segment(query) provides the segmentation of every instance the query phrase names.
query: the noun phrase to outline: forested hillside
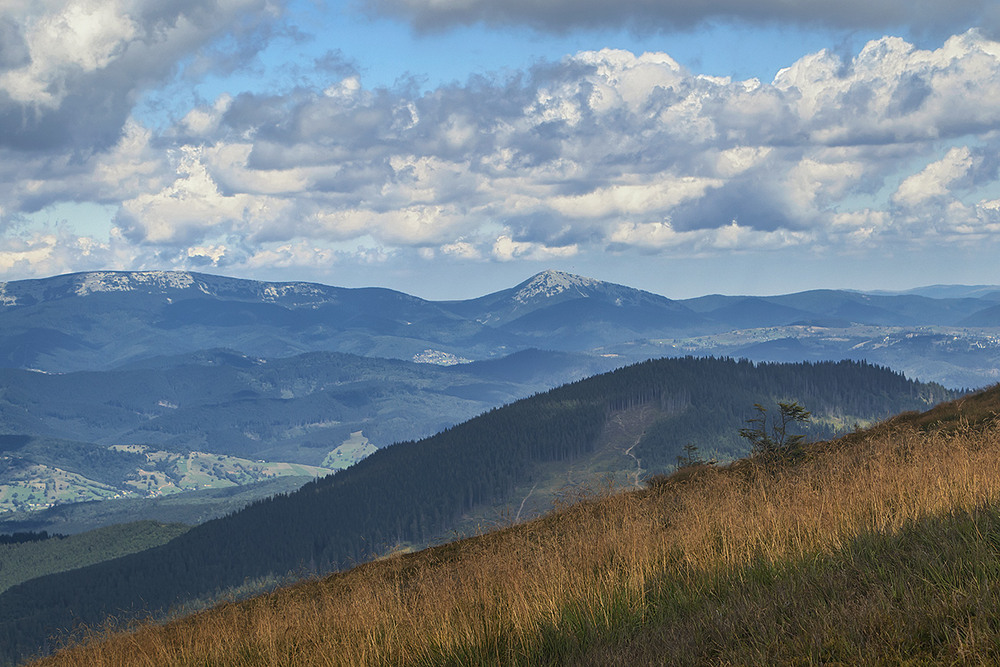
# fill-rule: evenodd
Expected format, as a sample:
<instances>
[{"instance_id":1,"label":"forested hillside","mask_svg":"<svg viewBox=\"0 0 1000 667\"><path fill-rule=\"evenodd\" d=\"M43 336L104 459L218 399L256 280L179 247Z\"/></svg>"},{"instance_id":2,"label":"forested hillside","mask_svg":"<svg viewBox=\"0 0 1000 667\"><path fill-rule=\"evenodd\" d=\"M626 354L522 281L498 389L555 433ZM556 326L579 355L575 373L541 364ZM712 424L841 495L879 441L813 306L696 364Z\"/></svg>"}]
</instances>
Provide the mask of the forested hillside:
<instances>
[{"instance_id":1,"label":"forested hillside","mask_svg":"<svg viewBox=\"0 0 1000 667\"><path fill-rule=\"evenodd\" d=\"M198 526L162 547L100 565L29 581L0 595L0 645L9 647L7 658L37 649L46 635L79 621L98 624L106 614L160 613L175 604L259 578L290 573L327 572L382 555L400 543L421 544L441 539L469 513L485 506L503 508L515 489L566 468L593 450L610 418L645 405L663 416L641 445L649 458L673 463L683 444L689 441L721 455L739 455L736 437L726 431L737 428L752 414L753 404L795 399L831 424L871 420L903 410L926 407L953 395L939 386L916 383L888 370L853 362L780 365L728 360L683 358L650 361L568 385L500 408L426 439L400 443L381 450L347 470L309 484L297 492L260 501L238 513ZM649 473L669 468L663 463L646 467Z\"/></svg>"},{"instance_id":2,"label":"forested hillside","mask_svg":"<svg viewBox=\"0 0 1000 667\"><path fill-rule=\"evenodd\" d=\"M196 450L242 457L321 465L328 453L359 429L379 447L402 439L425 437L500 403L613 367L613 360L528 350L497 361L448 367L319 351L285 358L261 359L221 348L186 355L150 359L114 370L50 374L0 368L0 433L79 440L108 445L142 443L176 451ZM21 444L7 436L0 444L0 451L17 451ZM496 377L496 367L509 369L506 377Z\"/></svg>"},{"instance_id":3,"label":"forested hillside","mask_svg":"<svg viewBox=\"0 0 1000 667\"><path fill-rule=\"evenodd\" d=\"M808 444L780 454L758 454L726 466L693 465L628 492L599 492L539 519L410 554L399 554L336 574L163 623L147 623L109 638L97 636L33 667L130 667L139 663L183 667L194 665L301 666L354 665L575 665L596 667L646 665L957 665L994 665L1000 660L1000 632L995 613L1000 597L1000 386L922 412L903 414L835 440Z\"/></svg>"},{"instance_id":4,"label":"forested hillside","mask_svg":"<svg viewBox=\"0 0 1000 667\"><path fill-rule=\"evenodd\" d=\"M55 572L60 572L119 557L161 545L188 530L189 526L181 524L166 524L150 521L143 521L106 527L79 535L69 536L49 536L45 533L20 533L26 536L47 538L26 540L8 540L9 543L0 543L0 593L16 584Z\"/></svg>"}]
</instances>

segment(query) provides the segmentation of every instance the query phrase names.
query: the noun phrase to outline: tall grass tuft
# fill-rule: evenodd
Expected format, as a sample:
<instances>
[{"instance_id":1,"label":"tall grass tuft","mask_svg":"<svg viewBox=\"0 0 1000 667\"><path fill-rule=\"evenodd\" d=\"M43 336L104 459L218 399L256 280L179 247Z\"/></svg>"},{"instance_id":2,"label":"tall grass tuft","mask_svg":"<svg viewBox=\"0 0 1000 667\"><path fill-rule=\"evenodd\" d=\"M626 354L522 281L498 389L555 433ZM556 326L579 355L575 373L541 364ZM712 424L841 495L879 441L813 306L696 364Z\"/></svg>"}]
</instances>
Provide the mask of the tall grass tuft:
<instances>
[{"instance_id":1,"label":"tall grass tuft","mask_svg":"<svg viewBox=\"0 0 1000 667\"><path fill-rule=\"evenodd\" d=\"M994 662L1000 654L1000 424L992 418L974 425L954 420L946 430L922 428L900 419L841 441L809 447L793 465L763 467L749 460L664 480L645 490L593 495L541 519L416 553L396 556L245 601L230 603L161 625L145 625L132 632L98 637L39 661L37 665L252 665L629 664L929 662Z\"/></svg>"}]
</instances>

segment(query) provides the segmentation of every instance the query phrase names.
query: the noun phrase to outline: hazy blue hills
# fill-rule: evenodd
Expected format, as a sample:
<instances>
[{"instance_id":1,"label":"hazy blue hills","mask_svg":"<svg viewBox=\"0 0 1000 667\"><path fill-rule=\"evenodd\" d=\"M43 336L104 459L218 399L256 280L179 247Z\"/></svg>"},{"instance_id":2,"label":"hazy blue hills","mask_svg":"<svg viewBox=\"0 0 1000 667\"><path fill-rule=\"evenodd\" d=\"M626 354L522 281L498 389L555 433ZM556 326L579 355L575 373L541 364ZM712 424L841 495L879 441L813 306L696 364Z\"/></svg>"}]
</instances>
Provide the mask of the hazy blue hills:
<instances>
[{"instance_id":1,"label":"hazy blue hills","mask_svg":"<svg viewBox=\"0 0 1000 667\"><path fill-rule=\"evenodd\" d=\"M1000 285L943 285L939 284L914 288L902 291L871 290L870 294L885 295L913 294L933 298L960 298L964 297L979 298L996 301L1000 301Z\"/></svg>"},{"instance_id":2,"label":"hazy blue hills","mask_svg":"<svg viewBox=\"0 0 1000 667\"><path fill-rule=\"evenodd\" d=\"M34 453L0 444L10 488L0 494L19 493L19 508L51 505L52 493L24 497L31 484L60 489L59 502L115 496L122 480L105 482L89 468L57 459L56 448L36 449L44 442L57 442L79 462L89 456L127 458L123 452L109 456L107 448L141 444L154 452L215 454L238 459L214 472L206 485L228 477L247 483L265 481L257 474L237 473L254 461L339 468L374 448L430 435L489 409L566 382L648 358L695 356L730 357L772 362L864 360L953 388L983 386L1000 380L1000 288L939 286L898 294L816 290L773 296L708 296L677 301L641 290L548 270L510 288L470 300L433 302L383 288L349 289L297 282L274 283L181 272L95 272L0 284L0 435L32 438ZM190 488L189 482L163 480L146 470L159 481L149 490Z\"/></svg>"},{"instance_id":3,"label":"hazy blue hills","mask_svg":"<svg viewBox=\"0 0 1000 667\"><path fill-rule=\"evenodd\" d=\"M503 333L455 315L433 303L386 289L345 289L307 283L269 283L179 272L102 272L5 283L0 290L0 360L4 365L58 372L105 369L158 354L176 354L224 346L261 357L283 357L309 351L333 351L408 359L433 346L453 347L484 357L494 356L508 342Z\"/></svg>"},{"instance_id":4,"label":"hazy blue hills","mask_svg":"<svg viewBox=\"0 0 1000 667\"><path fill-rule=\"evenodd\" d=\"M782 326L806 319L829 319L846 321L858 325L891 326L897 327L939 325L959 326L964 319L980 311L996 305L987 292L977 298L962 296L933 298L916 294L871 294L842 290L811 290L792 294L763 297L748 297L715 295L680 301L682 304L724 327L745 326Z\"/></svg>"},{"instance_id":5,"label":"hazy blue hills","mask_svg":"<svg viewBox=\"0 0 1000 667\"><path fill-rule=\"evenodd\" d=\"M778 303L763 297L734 297L710 296L691 300L685 302L692 310L717 323L720 327L743 328L753 328L785 325L815 317L814 312Z\"/></svg>"},{"instance_id":6,"label":"hazy blue hills","mask_svg":"<svg viewBox=\"0 0 1000 667\"><path fill-rule=\"evenodd\" d=\"M960 323L962 326L971 327L1000 327L1000 304L980 310L965 318Z\"/></svg>"},{"instance_id":7,"label":"hazy blue hills","mask_svg":"<svg viewBox=\"0 0 1000 667\"><path fill-rule=\"evenodd\" d=\"M498 405L572 379L609 369L614 362L608 359L528 350L503 360L451 366L441 366L328 352L312 352L285 358L261 359L226 350L214 350L170 357L154 357L113 370L50 374L14 369L0 369L0 429L6 433L83 440L104 445L147 444L171 451L195 450L250 458L321 465L331 451L359 431L376 447L431 434ZM5 446L0 435L0 451L14 448Z\"/></svg>"},{"instance_id":8,"label":"hazy blue hills","mask_svg":"<svg viewBox=\"0 0 1000 667\"><path fill-rule=\"evenodd\" d=\"M272 283L182 272L85 273L0 285L0 365L59 373L83 370L110 370L161 355L176 355L223 347L249 356L270 359L315 352L336 352L441 364L498 359L529 347L618 357L620 364L651 357L695 354L773 359L777 349L783 362L810 359L865 359L890 366L914 376L955 386L982 386L1000 380L997 370L1000 353L1000 287L934 286L902 293L866 293L843 290L813 290L773 296L710 296L677 300L628 287L548 270L513 287L473 299L433 302L383 288L348 289L307 283ZM910 349L913 337L939 337L937 346ZM771 342L778 339L798 339L802 346Z\"/></svg>"},{"instance_id":9,"label":"hazy blue hills","mask_svg":"<svg viewBox=\"0 0 1000 667\"><path fill-rule=\"evenodd\" d=\"M195 523L227 513L259 498L292 489L310 479L349 466L380 447L433 434L491 408L615 366L616 359L529 349L501 359L446 366L317 351L270 361L228 350L210 350L182 355L153 357L113 370L50 374L18 369L0 369L0 530L42 530L69 533L122 521L149 519ZM215 493L233 485L247 487L245 494ZM183 500L169 498L176 493L190 497Z\"/></svg>"}]
</instances>

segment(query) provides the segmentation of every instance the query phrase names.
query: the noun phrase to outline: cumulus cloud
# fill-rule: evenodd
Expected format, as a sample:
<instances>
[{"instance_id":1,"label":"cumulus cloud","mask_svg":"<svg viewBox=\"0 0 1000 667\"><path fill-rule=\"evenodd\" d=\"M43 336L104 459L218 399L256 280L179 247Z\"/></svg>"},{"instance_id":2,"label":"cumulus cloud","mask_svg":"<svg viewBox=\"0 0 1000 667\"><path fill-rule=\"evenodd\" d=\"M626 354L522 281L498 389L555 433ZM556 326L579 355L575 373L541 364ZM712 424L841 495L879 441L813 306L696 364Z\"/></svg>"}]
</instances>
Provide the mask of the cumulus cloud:
<instances>
[{"instance_id":1,"label":"cumulus cloud","mask_svg":"<svg viewBox=\"0 0 1000 667\"><path fill-rule=\"evenodd\" d=\"M542 31L563 32L575 28L621 26L645 31L683 29L711 20L735 20L759 23L778 22L833 26L839 28L872 28L883 29L911 26L921 31L962 28L998 18L992 0L882 0L878 2L863 0L843 0L836 2L821 0L760 0L756 2L741 0L621 0L547 0L543 3L532 0L365 0L365 7L373 14L404 19L420 30L431 31L478 23L497 26L526 25Z\"/></svg>"},{"instance_id":2,"label":"cumulus cloud","mask_svg":"<svg viewBox=\"0 0 1000 667\"><path fill-rule=\"evenodd\" d=\"M187 146L181 150L176 163L177 179L159 192L145 193L123 202L117 220L120 229L135 242L168 245L196 243L204 239L208 229L211 236L236 233L247 235L285 218L291 202L258 193L221 193L202 162L198 148Z\"/></svg>"},{"instance_id":3,"label":"cumulus cloud","mask_svg":"<svg viewBox=\"0 0 1000 667\"><path fill-rule=\"evenodd\" d=\"M666 54L602 50L581 53L504 78L477 77L424 91L413 86L367 89L351 67L328 68L330 79L315 88L299 87L283 95L228 94L191 110L161 134L126 120L113 143L80 159L69 151L24 153L0 146L0 210L34 211L54 201L96 201L120 205L106 253L132 248L132 261L184 266L315 268L351 257L373 265L399 255L460 261L554 260L606 252L632 252L682 256L807 247L821 253L887 242L896 247L983 241L1000 225L996 193L1000 130L1000 44L973 30L925 51L893 36L873 41L848 62L827 51L807 55L767 82L692 75ZM47 246L39 241L9 252L40 253ZM109 26L112 44L134 28ZM126 58L110 47L97 60Z\"/></svg>"},{"instance_id":4,"label":"cumulus cloud","mask_svg":"<svg viewBox=\"0 0 1000 667\"><path fill-rule=\"evenodd\" d=\"M893 195L893 202L903 206L915 206L928 200L948 195L952 184L965 177L973 166L972 152L967 145L950 149L944 158L928 165L921 171L905 179Z\"/></svg>"},{"instance_id":5,"label":"cumulus cloud","mask_svg":"<svg viewBox=\"0 0 1000 667\"><path fill-rule=\"evenodd\" d=\"M75 233L64 224L21 233L8 233L0 238L0 273L17 276L44 276L86 270L96 270L112 266L136 266L143 261L132 245L117 237L101 241Z\"/></svg>"},{"instance_id":6,"label":"cumulus cloud","mask_svg":"<svg viewBox=\"0 0 1000 667\"><path fill-rule=\"evenodd\" d=\"M973 190L978 186L995 182L998 175L998 156L994 150L981 147L971 148L966 145L950 148L942 158L930 163L919 172L904 179L892 197L892 201L900 207L910 208L927 204L936 200L946 200Z\"/></svg>"},{"instance_id":7,"label":"cumulus cloud","mask_svg":"<svg viewBox=\"0 0 1000 667\"><path fill-rule=\"evenodd\" d=\"M189 58L224 33L246 38L239 43L243 46L256 40L255 27L269 25L275 10L268 0L221 0L205 3L177 0L13 0L0 6L0 147L29 151L60 149L89 150L114 145L141 91L173 74L181 60Z\"/></svg>"},{"instance_id":8,"label":"cumulus cloud","mask_svg":"<svg viewBox=\"0 0 1000 667\"><path fill-rule=\"evenodd\" d=\"M509 234L503 234L496 239L493 245L492 254L495 259L502 261L510 261L515 259L540 260L549 260L555 258L573 257L580 250L575 244L564 246L546 246L545 244L513 240Z\"/></svg>"}]
</instances>

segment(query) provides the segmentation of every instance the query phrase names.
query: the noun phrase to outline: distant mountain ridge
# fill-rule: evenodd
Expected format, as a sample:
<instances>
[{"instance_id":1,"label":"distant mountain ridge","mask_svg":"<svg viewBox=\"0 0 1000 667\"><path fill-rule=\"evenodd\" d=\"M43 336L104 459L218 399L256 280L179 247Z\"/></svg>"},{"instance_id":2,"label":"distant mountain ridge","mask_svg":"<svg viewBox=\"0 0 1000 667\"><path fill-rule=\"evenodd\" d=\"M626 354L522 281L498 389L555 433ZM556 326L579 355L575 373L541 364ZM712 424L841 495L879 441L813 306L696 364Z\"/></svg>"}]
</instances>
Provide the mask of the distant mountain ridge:
<instances>
[{"instance_id":1,"label":"distant mountain ridge","mask_svg":"<svg viewBox=\"0 0 1000 667\"><path fill-rule=\"evenodd\" d=\"M680 313L688 310L669 298L633 288L554 270L548 270L535 275L515 287L466 301L443 302L445 306L456 312L475 317L478 321L498 326L508 323L538 310L581 299L607 302L619 307L646 306L661 308Z\"/></svg>"},{"instance_id":2,"label":"distant mountain ridge","mask_svg":"<svg viewBox=\"0 0 1000 667\"><path fill-rule=\"evenodd\" d=\"M773 296L708 296L678 300L621 285L558 271L544 271L511 288L468 300L432 301L383 288L343 288L305 282L263 282L187 272L116 272L104 271L0 283L0 366L58 373L85 370L108 370L156 356L185 354L222 347L255 357L274 358L323 351L442 364L500 359L518 351L535 348L618 358L622 364L660 356L706 355L744 357L764 361L863 359L894 368L915 377L956 387L984 386L1000 379L1000 287L931 286L900 293L868 293L846 290L813 290Z\"/></svg>"},{"instance_id":3,"label":"distant mountain ridge","mask_svg":"<svg viewBox=\"0 0 1000 667\"><path fill-rule=\"evenodd\" d=\"M47 301L105 293L140 293L146 295L197 292L206 296L251 299L266 301L290 300L298 305L334 299L337 293L345 289L304 282L274 283L179 271L99 271L63 275L50 278L22 280L0 283L0 305L9 307L31 305Z\"/></svg>"},{"instance_id":4,"label":"distant mountain ridge","mask_svg":"<svg viewBox=\"0 0 1000 667\"><path fill-rule=\"evenodd\" d=\"M969 285L947 284L936 284L899 291L871 290L864 293L880 295L894 295L909 294L934 298L960 298L964 297L983 298L1000 301L1000 285Z\"/></svg>"},{"instance_id":5,"label":"distant mountain ridge","mask_svg":"<svg viewBox=\"0 0 1000 667\"><path fill-rule=\"evenodd\" d=\"M347 289L308 283L270 283L183 272L95 272L0 284L0 365L49 371L104 370L149 357L225 347L259 357L285 357L309 351L333 351L380 357L410 359L432 348L445 352L462 351L475 358L489 358L505 348L505 337L482 325L459 317L433 303L395 291L378 288Z\"/></svg>"}]
</instances>

